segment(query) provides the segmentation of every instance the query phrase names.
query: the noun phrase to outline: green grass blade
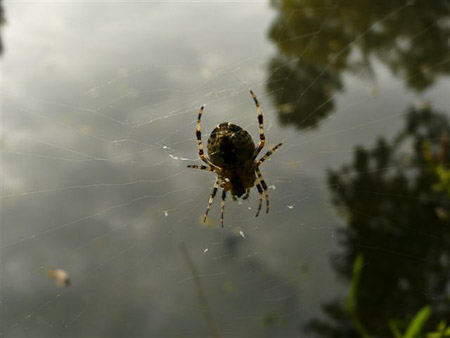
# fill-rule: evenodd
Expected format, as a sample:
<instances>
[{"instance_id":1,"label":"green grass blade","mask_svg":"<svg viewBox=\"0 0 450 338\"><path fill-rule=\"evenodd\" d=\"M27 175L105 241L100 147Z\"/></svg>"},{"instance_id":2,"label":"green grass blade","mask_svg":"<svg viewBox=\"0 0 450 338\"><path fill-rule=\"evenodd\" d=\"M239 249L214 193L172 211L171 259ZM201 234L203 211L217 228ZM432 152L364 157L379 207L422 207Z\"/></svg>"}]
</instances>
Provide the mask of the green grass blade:
<instances>
[{"instance_id":1,"label":"green grass blade","mask_svg":"<svg viewBox=\"0 0 450 338\"><path fill-rule=\"evenodd\" d=\"M348 298L347 305L347 309L348 313L352 320L355 327L359 333L362 338L368 338L370 337L367 331L358 316L356 306L357 308L357 294L360 280L361 276L361 271L363 266L364 260L362 254L358 254L354 262L350 292Z\"/></svg>"},{"instance_id":2,"label":"green grass blade","mask_svg":"<svg viewBox=\"0 0 450 338\"><path fill-rule=\"evenodd\" d=\"M431 310L429 306L426 306L421 309L415 316L410 323L403 338L414 338L419 337L419 335L425 323L428 319L428 318L431 314Z\"/></svg>"},{"instance_id":3,"label":"green grass blade","mask_svg":"<svg viewBox=\"0 0 450 338\"><path fill-rule=\"evenodd\" d=\"M352 277L350 292L347 303L347 310L352 313L356 311L356 307L357 293L361 275L361 271L363 266L364 260L363 255L359 253L356 258L354 263Z\"/></svg>"}]
</instances>

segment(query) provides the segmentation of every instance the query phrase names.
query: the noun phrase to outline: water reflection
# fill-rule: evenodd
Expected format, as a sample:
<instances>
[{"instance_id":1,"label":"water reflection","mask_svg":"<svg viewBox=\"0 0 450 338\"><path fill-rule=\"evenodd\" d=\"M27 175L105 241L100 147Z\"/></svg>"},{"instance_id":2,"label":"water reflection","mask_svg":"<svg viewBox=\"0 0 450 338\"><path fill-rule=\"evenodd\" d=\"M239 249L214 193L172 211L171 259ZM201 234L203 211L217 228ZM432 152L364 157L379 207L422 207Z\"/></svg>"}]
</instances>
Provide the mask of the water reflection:
<instances>
[{"instance_id":1,"label":"water reflection","mask_svg":"<svg viewBox=\"0 0 450 338\"><path fill-rule=\"evenodd\" d=\"M321 0L313 3L297 1L272 1L272 5L278 13L272 25L269 34L270 38L276 45L279 53L270 63L267 87L276 101L280 123L292 124L301 129L313 126L328 115L334 108L334 93L342 89L341 80L344 73L374 77L373 67L378 63L383 64L409 88L418 92L423 91L433 85L439 76L450 74L450 50L448 40L450 29L448 22L450 11L449 1L439 0L431 2L425 0L407 1L402 0L377 2L373 1L342 1L336 2Z\"/></svg>"},{"instance_id":2,"label":"water reflection","mask_svg":"<svg viewBox=\"0 0 450 338\"><path fill-rule=\"evenodd\" d=\"M225 337L281 337L306 336L298 328L318 315L321 305L347 292L347 286L338 283L329 264L329 254L338 250L335 235L337 219L328 199L325 167L337 168L350 157L353 144L371 142L374 134L395 132L401 117L391 112L400 112L412 99L393 78L381 77L380 86L388 87L389 94L359 103L360 93L343 74L358 67L349 54L342 69L314 61L314 55L303 58L280 52L272 64L279 86L269 83L275 102L287 112L280 122L314 127L337 106L340 112L313 133L302 133L279 126L263 89L265 68L273 50L273 42L264 40L273 13L266 4L144 3L72 4L5 2L10 27L6 36L4 112L3 186L2 207L3 336L141 336L164 337L206 336L209 332L195 288L195 280L178 247L183 241L200 275L219 333ZM265 169L271 190L272 212L256 219L257 195L253 194L249 204L230 203L224 229L216 222L206 229L200 221L214 178L190 172L185 166L198 156L195 141L195 117L201 103L209 104L205 134L221 121L236 121L257 137L258 123L246 86L261 94L265 109L268 143L283 139L286 145ZM66 269L73 285L59 289L47 275L46 269ZM398 213L379 214L380 225L394 217L407 217L409 196L398 197ZM411 230L412 248L426 239L440 251L439 242L431 231ZM384 257L415 263L422 259L421 248L404 258L401 245ZM339 11L334 8L313 30L321 32ZM350 175L339 176L343 184L355 177L371 177L350 167ZM414 170L401 161L399 171L416 178ZM312 47L323 42L321 34L308 36ZM400 153L410 136L386 148L395 148ZM435 156L437 140L431 140L428 155ZM448 209L445 205L435 211L442 217ZM367 267L375 260L365 250ZM449 105L445 95L440 95L440 106ZM337 315L348 318L337 302ZM373 67L376 74L385 74L383 67ZM437 172L428 159L429 175ZM362 281L360 292L367 290L367 281ZM220 205L212 210L219 220ZM325 328L334 328L331 316ZM377 247L372 256L385 254ZM349 255L362 251L357 245ZM405 312L396 312L394 318L405 316ZM355 332L350 321L347 326L350 332ZM429 194L439 194L429 187Z\"/></svg>"},{"instance_id":3,"label":"water reflection","mask_svg":"<svg viewBox=\"0 0 450 338\"><path fill-rule=\"evenodd\" d=\"M319 122L327 116L334 108L333 94L342 88L342 82L335 72L328 72L318 65L310 64L295 60L290 62L286 57L280 56L272 59L269 66L271 74L267 87L272 94L278 113L278 119L281 125L293 124L300 129L312 128L317 127ZM308 93L303 96L298 93Z\"/></svg>"},{"instance_id":4,"label":"water reflection","mask_svg":"<svg viewBox=\"0 0 450 338\"><path fill-rule=\"evenodd\" d=\"M357 254L361 253L365 259L357 296L357 314L369 334L380 337L387 337L392 335L388 325L389 320L403 320L399 323L400 329L425 305L431 305L432 314L427 323L427 330L433 330L441 319L450 317L450 301L448 297L450 274L450 244L449 219L446 213L450 200L446 192L436 189L439 179L435 169L437 165L447 166L450 161L448 138L439 135L448 135L450 128L447 118L430 108L410 109L405 118L405 125L392 142L381 137L372 149L358 147L353 153L353 162L337 170L329 170L328 177L333 203L345 221L345 226L340 232L340 241L343 251L334 257L333 265L339 275L347 279L352 279L352 267ZM308 328L324 337L359 337L358 332L346 311L344 302L337 300L322 306L328 320L316 319L309 323Z\"/></svg>"}]
</instances>

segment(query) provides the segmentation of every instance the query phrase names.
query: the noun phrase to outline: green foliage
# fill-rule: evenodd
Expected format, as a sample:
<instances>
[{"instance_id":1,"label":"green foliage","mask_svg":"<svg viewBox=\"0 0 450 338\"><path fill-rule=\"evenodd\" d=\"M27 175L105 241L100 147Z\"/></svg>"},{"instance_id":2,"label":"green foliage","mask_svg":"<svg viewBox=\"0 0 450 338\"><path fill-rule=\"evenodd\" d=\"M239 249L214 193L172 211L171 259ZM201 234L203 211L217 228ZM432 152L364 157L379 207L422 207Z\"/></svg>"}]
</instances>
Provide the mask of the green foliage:
<instances>
[{"instance_id":1,"label":"green foliage","mask_svg":"<svg viewBox=\"0 0 450 338\"><path fill-rule=\"evenodd\" d=\"M324 337L391 337L400 338L421 336L420 332L432 332L442 318L450 318L450 303L446 291L450 275L447 262L450 258L450 236L447 213L450 203L449 195L436 190L436 184L446 184L447 171L439 173L443 178L438 177L430 161L443 166L450 161L450 153L442 150L448 148L441 135L450 135L450 127L447 118L426 107L420 109L411 109L405 116L405 125L391 141L381 138L370 148L356 147L352 161L340 169L329 171L328 180L333 204L345 217L346 226L342 227L339 235L342 251L334 257L334 267L339 274L350 281L349 296L346 303L338 300L326 304L322 307L327 319L313 319L307 327ZM424 153L424 146L428 142L429 151ZM433 331L432 338L438 338ZM429 305L417 313L425 305Z\"/></svg>"},{"instance_id":2,"label":"green foliage","mask_svg":"<svg viewBox=\"0 0 450 338\"><path fill-rule=\"evenodd\" d=\"M364 261L363 255L360 252L356 257L353 267L352 279L349 296L347 302L347 310L353 322L361 337L365 338L369 338L370 336L361 322L358 317L357 310L357 297L359 284ZM388 323L394 338L418 338L426 322L431 314L431 308L428 306L421 308L411 321L406 330L404 335L401 334L395 321L391 319ZM445 327L445 322L441 322L437 332L433 332L426 335L427 338L437 338L450 336L450 326L447 330Z\"/></svg>"},{"instance_id":3,"label":"green foliage","mask_svg":"<svg viewBox=\"0 0 450 338\"><path fill-rule=\"evenodd\" d=\"M364 338L368 338L369 335L361 322L358 317L357 312L357 294L364 260L362 254L358 254L355 261L353 268L352 279L351 285L350 292L347 303L347 310L349 314L352 319L355 326L360 334Z\"/></svg>"},{"instance_id":4,"label":"green foliage","mask_svg":"<svg viewBox=\"0 0 450 338\"><path fill-rule=\"evenodd\" d=\"M450 168L447 168L443 165L437 165L435 169L435 171L439 181L434 185L433 184L433 188L437 191L445 192L450 199Z\"/></svg>"},{"instance_id":5,"label":"green foliage","mask_svg":"<svg viewBox=\"0 0 450 338\"><path fill-rule=\"evenodd\" d=\"M410 323L407 330L403 337L404 338L415 338L419 337L421 331L424 326L425 323L428 319L431 314L431 310L429 306L425 306L427 307L422 308L415 316Z\"/></svg>"},{"instance_id":6,"label":"green foliage","mask_svg":"<svg viewBox=\"0 0 450 338\"><path fill-rule=\"evenodd\" d=\"M401 335L395 320L390 320L389 324L392 334L394 338L416 338L420 337L433 338L441 338L450 337L450 326L446 327L445 321L441 321L434 332L430 332L424 335L421 335L421 332L427 321L431 315L431 309L429 306L425 306L420 310L410 322L404 335Z\"/></svg>"},{"instance_id":7,"label":"green foliage","mask_svg":"<svg viewBox=\"0 0 450 338\"><path fill-rule=\"evenodd\" d=\"M445 321L441 321L438 326L436 331L435 332L431 332L426 335L426 338L439 338L450 337L450 325L446 327L446 325Z\"/></svg>"},{"instance_id":8,"label":"green foliage","mask_svg":"<svg viewBox=\"0 0 450 338\"><path fill-rule=\"evenodd\" d=\"M362 254L358 254L355 260L355 261L353 268L352 279L351 285L350 292L347 304L347 310L350 312L356 312L356 310L357 292L361 274L364 259Z\"/></svg>"}]
</instances>

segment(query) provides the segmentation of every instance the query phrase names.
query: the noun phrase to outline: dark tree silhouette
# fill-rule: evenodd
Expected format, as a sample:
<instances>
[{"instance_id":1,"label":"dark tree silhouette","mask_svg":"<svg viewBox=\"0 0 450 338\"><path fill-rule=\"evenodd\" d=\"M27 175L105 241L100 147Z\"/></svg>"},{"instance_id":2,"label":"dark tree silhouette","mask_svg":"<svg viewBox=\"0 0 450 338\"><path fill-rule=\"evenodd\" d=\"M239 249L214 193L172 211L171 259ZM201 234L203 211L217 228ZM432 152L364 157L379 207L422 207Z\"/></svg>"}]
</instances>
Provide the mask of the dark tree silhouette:
<instances>
[{"instance_id":1,"label":"dark tree silhouette","mask_svg":"<svg viewBox=\"0 0 450 338\"><path fill-rule=\"evenodd\" d=\"M332 94L341 89L340 80L343 72L358 73L365 70L369 75L373 76L372 68L375 61L383 64L409 88L419 93L433 85L439 76L450 74L450 27L448 23L450 15L450 0L394 0L390 1L354 0L280 1L273 0L272 5L277 13L268 34L277 47L278 55L270 62L269 69L268 90L278 104L280 120L284 124L291 123L300 128L305 128L315 125L332 111L334 105Z\"/></svg>"},{"instance_id":2,"label":"dark tree silhouette","mask_svg":"<svg viewBox=\"0 0 450 338\"><path fill-rule=\"evenodd\" d=\"M318 126L319 122L329 114L333 110L334 106L333 94L342 87L340 78L332 72L324 72L322 68L316 65L303 63L295 61L289 63L285 58L280 57L273 58L269 66L271 75L267 85L269 92L273 95L278 112L278 119L282 125L294 124L299 129L314 128Z\"/></svg>"},{"instance_id":3,"label":"dark tree silhouette","mask_svg":"<svg viewBox=\"0 0 450 338\"><path fill-rule=\"evenodd\" d=\"M431 305L433 317L427 322L429 330L434 329L440 319L450 318L450 300L448 296L448 288L450 284L450 219L437 211L448 208L449 202L448 195L433 188L438 181L438 177L432 167L430 159L440 157L440 161L446 165L450 164L450 157L447 152L442 158L442 147L448 149L448 144L443 145L440 135L447 134L450 130L448 121L444 116L426 108L410 110L407 114L405 126L391 143L380 137L373 149L356 148L352 164L328 172L328 182L331 188L332 203L341 213L347 224L340 232L340 242L344 251L334 257L333 264L338 273L347 280L351 279L353 263L357 254L362 253L365 259L357 296L357 313L361 322L371 335L377 337L391 337L388 321L394 319L410 320L422 306ZM322 307L328 320L315 319L306 328L327 337L358 337L357 332L345 309L343 300L337 300Z\"/></svg>"}]
</instances>

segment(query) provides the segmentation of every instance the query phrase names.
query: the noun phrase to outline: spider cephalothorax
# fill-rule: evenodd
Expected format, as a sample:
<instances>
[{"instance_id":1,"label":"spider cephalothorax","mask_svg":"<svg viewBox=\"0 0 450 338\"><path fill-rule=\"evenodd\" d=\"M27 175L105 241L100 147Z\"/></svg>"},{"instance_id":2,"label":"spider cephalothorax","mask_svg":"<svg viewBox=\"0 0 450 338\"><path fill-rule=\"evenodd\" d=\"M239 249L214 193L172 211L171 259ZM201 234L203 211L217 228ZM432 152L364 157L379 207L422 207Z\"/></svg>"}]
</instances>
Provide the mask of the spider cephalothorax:
<instances>
[{"instance_id":1,"label":"spider cephalothorax","mask_svg":"<svg viewBox=\"0 0 450 338\"><path fill-rule=\"evenodd\" d=\"M217 176L204 216L205 221L211 205L219 187L223 189L222 195L221 212L221 223L223 228L223 216L225 204L226 192L230 190L234 201L238 198L248 199L250 190L255 184L260 196L258 210L256 216L258 216L262 206L263 196L263 192L265 192L266 202L266 212L269 212L269 198L267 185L262 176L259 167L268 157L282 145L281 142L266 153L260 160L256 160L256 158L264 146L265 142L265 138L263 126L263 115L258 101L253 91L249 91L257 107L260 135L260 142L256 148L255 145L249 133L242 128L230 122L225 122L218 125L212 132L209 138L207 147L209 159L204 153L201 137L201 118L204 107L201 107L198 116L196 127L196 133L199 156L208 166L188 165L191 168L215 172Z\"/></svg>"}]
</instances>

